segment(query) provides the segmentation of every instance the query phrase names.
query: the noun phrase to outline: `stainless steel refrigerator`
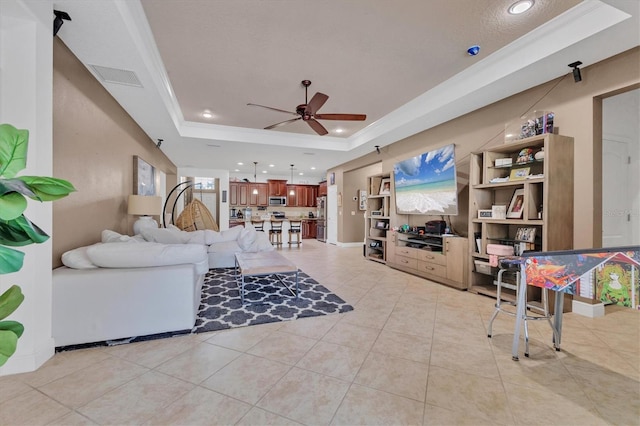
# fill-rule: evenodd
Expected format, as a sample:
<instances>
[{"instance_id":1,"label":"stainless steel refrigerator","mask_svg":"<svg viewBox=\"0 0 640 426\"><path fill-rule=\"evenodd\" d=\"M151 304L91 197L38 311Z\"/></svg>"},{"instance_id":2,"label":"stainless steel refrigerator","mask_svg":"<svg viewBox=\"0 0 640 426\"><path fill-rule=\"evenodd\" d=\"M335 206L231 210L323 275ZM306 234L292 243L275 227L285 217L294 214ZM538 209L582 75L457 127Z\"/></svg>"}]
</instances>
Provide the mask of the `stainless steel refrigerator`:
<instances>
[{"instance_id":1,"label":"stainless steel refrigerator","mask_svg":"<svg viewBox=\"0 0 640 426\"><path fill-rule=\"evenodd\" d=\"M326 196L322 196L317 198L317 216L316 214L317 219L316 224L317 222L317 235L316 239L322 242L326 242Z\"/></svg>"}]
</instances>

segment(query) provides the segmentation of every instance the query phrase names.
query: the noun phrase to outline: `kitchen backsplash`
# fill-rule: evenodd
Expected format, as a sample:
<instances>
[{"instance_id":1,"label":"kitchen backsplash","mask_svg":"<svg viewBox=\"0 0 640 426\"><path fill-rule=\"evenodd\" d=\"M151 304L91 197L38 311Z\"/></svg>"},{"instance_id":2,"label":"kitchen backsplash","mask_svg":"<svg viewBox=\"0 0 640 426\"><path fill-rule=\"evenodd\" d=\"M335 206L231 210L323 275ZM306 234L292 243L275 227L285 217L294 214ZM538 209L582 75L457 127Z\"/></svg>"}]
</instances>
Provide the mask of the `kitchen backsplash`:
<instances>
[{"instance_id":1,"label":"kitchen backsplash","mask_svg":"<svg viewBox=\"0 0 640 426\"><path fill-rule=\"evenodd\" d=\"M317 211L317 207L269 207L264 210L260 210L256 207L251 207L252 216L256 216L269 215L273 212L284 212L287 217L308 217L309 212L312 212L315 216ZM244 216L244 208L237 208L236 211L242 211ZM231 210L230 211L230 218L231 216Z\"/></svg>"}]
</instances>

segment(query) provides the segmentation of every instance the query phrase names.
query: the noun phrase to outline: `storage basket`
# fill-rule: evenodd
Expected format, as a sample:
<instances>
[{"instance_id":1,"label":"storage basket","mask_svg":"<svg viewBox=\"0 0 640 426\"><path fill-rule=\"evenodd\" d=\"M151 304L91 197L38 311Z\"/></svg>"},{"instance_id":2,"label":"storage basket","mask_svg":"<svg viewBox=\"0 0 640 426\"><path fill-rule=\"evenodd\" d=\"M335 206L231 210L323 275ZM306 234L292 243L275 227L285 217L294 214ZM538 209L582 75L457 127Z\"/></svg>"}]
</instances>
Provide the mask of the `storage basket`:
<instances>
[{"instance_id":1,"label":"storage basket","mask_svg":"<svg viewBox=\"0 0 640 426\"><path fill-rule=\"evenodd\" d=\"M195 198L194 200L190 202L180 214L176 220L175 225L183 231L192 231L208 229L215 231L219 231L218 225L205 204Z\"/></svg>"}]
</instances>

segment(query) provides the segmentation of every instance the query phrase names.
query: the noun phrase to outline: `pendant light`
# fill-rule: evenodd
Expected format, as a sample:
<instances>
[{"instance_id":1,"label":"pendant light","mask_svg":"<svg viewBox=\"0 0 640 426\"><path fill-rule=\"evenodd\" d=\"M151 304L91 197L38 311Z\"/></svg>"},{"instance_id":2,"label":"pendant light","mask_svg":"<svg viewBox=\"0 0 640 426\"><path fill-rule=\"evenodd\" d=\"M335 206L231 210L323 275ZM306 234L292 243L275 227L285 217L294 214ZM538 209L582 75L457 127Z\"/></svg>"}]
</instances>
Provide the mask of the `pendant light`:
<instances>
[{"instance_id":1,"label":"pendant light","mask_svg":"<svg viewBox=\"0 0 640 426\"><path fill-rule=\"evenodd\" d=\"M291 185L293 185L293 172L294 164L291 164ZM289 195L293 196L295 195L295 191L293 187L294 186L292 186L289 192Z\"/></svg>"},{"instance_id":2,"label":"pendant light","mask_svg":"<svg viewBox=\"0 0 640 426\"><path fill-rule=\"evenodd\" d=\"M254 183L257 183L257 166L258 162L254 161ZM256 187L255 186L252 192L253 195L258 195L258 188Z\"/></svg>"}]
</instances>

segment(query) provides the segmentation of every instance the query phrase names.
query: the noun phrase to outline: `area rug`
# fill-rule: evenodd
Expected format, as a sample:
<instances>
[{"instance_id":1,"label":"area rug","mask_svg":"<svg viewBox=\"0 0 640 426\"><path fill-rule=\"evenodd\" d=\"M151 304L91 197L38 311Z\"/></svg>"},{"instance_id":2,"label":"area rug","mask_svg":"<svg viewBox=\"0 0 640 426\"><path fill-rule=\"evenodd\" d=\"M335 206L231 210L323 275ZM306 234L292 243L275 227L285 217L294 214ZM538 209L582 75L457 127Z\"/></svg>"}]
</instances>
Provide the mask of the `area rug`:
<instances>
[{"instance_id":1,"label":"area rug","mask_svg":"<svg viewBox=\"0 0 640 426\"><path fill-rule=\"evenodd\" d=\"M299 270L299 296L297 300L274 276L249 277L245 278L245 304L241 304L237 280L234 268L216 268L209 271L205 277L202 291L201 304L192 333L198 333L303 318L352 311L353 307L303 272ZM295 274L286 274L280 276L290 288L295 289Z\"/></svg>"}]
</instances>

